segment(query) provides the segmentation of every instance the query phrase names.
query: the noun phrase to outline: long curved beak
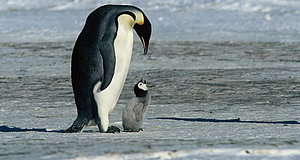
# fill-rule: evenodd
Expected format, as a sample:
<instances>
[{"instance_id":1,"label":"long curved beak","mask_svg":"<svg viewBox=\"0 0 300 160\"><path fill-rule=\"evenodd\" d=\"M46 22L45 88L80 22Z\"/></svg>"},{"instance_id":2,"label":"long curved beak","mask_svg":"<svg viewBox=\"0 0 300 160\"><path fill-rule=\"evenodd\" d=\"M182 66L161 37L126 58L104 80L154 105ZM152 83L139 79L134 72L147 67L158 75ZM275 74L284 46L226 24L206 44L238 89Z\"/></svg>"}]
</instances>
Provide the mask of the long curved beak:
<instances>
[{"instance_id":1,"label":"long curved beak","mask_svg":"<svg viewBox=\"0 0 300 160\"><path fill-rule=\"evenodd\" d=\"M142 42L144 49L144 54L147 54L148 50L148 47L151 35L151 24L149 20L148 19L145 14L143 14L144 18L144 23L142 24L135 24L134 27L133 27L136 32L140 38L140 39Z\"/></svg>"}]
</instances>

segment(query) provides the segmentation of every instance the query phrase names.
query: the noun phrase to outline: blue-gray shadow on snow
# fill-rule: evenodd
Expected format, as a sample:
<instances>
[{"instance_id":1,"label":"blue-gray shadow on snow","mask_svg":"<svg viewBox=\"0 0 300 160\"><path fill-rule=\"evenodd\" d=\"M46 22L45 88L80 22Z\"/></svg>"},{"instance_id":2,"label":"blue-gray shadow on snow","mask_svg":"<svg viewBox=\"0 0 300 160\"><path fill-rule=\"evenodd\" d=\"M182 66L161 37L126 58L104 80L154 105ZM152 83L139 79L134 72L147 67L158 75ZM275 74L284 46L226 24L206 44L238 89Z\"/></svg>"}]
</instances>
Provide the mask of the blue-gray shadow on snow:
<instances>
[{"instance_id":1,"label":"blue-gray shadow on snow","mask_svg":"<svg viewBox=\"0 0 300 160\"><path fill-rule=\"evenodd\" d=\"M284 125L291 124L300 124L300 122L296 121L248 121L240 120L240 118L234 119L215 119L197 118L187 118L169 117L157 117L155 118L150 118L153 119L157 119L174 120L182 121L199 122L205 122L222 123L247 123L264 124L286 124Z\"/></svg>"},{"instance_id":2,"label":"blue-gray shadow on snow","mask_svg":"<svg viewBox=\"0 0 300 160\"><path fill-rule=\"evenodd\" d=\"M65 130L48 130L45 128L21 128L13 126L9 126L4 125L0 126L0 132L41 132L52 133L50 132L55 133L66 133ZM96 133L100 131L88 130L83 131L81 132L88 133Z\"/></svg>"},{"instance_id":3,"label":"blue-gray shadow on snow","mask_svg":"<svg viewBox=\"0 0 300 160\"><path fill-rule=\"evenodd\" d=\"M45 128L21 128L12 126L8 126L2 125L4 126L0 126L0 132L31 132L29 131L34 132L53 132L62 133L65 131L63 130L48 130Z\"/></svg>"}]
</instances>

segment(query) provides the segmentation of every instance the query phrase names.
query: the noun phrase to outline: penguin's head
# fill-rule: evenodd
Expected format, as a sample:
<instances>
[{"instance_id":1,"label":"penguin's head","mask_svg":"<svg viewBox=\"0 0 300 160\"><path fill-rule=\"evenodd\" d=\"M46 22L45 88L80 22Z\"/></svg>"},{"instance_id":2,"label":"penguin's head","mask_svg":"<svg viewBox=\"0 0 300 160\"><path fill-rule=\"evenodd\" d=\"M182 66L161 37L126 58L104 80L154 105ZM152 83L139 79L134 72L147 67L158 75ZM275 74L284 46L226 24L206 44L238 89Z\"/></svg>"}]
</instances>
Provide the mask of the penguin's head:
<instances>
[{"instance_id":1,"label":"penguin's head","mask_svg":"<svg viewBox=\"0 0 300 160\"><path fill-rule=\"evenodd\" d=\"M136 32L140 38L144 47L144 54L147 54L148 50L148 47L151 34L151 24L150 22L144 13L140 10L139 12L135 12L136 20L135 18L135 23L134 27L133 27Z\"/></svg>"},{"instance_id":2,"label":"penguin's head","mask_svg":"<svg viewBox=\"0 0 300 160\"><path fill-rule=\"evenodd\" d=\"M131 25L132 25L134 30L135 30L139 37L142 42L144 49L144 54L147 54L148 50L148 47L151 35L152 30L151 28L151 24L149 20L145 14L142 10L136 7L132 6L127 6L131 8L130 11L126 11L121 14L122 15L127 15L132 18L128 19L127 19Z\"/></svg>"},{"instance_id":3,"label":"penguin's head","mask_svg":"<svg viewBox=\"0 0 300 160\"><path fill-rule=\"evenodd\" d=\"M138 97L145 97L147 95L148 91L147 85L146 84L146 80L141 79L134 87L134 92L137 98Z\"/></svg>"},{"instance_id":4,"label":"penguin's head","mask_svg":"<svg viewBox=\"0 0 300 160\"><path fill-rule=\"evenodd\" d=\"M109 4L100 7L94 11L89 15L86 23L89 24L86 26L93 25L97 25L102 23L97 23L101 20L105 19L106 22L108 18L109 20L109 17L104 17L106 12L106 16L114 15L115 16L116 14L116 20L118 21L121 16L122 21L126 23L135 30L137 34L142 42L144 49L144 54L147 54L148 50L148 47L151 35L152 30L150 21L149 20L143 11L137 7L129 5L113 5Z\"/></svg>"}]
</instances>

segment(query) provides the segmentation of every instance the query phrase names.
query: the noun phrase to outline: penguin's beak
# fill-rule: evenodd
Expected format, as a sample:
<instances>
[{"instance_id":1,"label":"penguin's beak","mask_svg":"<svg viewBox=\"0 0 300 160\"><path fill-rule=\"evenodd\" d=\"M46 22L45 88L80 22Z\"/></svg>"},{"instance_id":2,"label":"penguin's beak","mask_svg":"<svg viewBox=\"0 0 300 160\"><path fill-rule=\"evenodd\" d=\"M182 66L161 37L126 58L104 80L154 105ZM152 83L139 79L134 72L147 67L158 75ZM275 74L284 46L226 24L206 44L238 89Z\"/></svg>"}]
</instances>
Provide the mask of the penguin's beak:
<instances>
[{"instance_id":1,"label":"penguin's beak","mask_svg":"<svg viewBox=\"0 0 300 160\"><path fill-rule=\"evenodd\" d=\"M144 18L144 23L142 24L135 24L133 28L134 28L134 29L137 33L141 40L144 48L144 54L147 54L148 50L149 41L151 36L151 24L149 20L148 19L145 14L143 14Z\"/></svg>"},{"instance_id":2,"label":"penguin's beak","mask_svg":"<svg viewBox=\"0 0 300 160\"><path fill-rule=\"evenodd\" d=\"M145 84L147 84L146 80L144 80L143 78L138 82L141 82Z\"/></svg>"},{"instance_id":3,"label":"penguin's beak","mask_svg":"<svg viewBox=\"0 0 300 160\"><path fill-rule=\"evenodd\" d=\"M143 78L139 81L141 82L145 84L146 84L146 80L144 80Z\"/></svg>"}]
</instances>

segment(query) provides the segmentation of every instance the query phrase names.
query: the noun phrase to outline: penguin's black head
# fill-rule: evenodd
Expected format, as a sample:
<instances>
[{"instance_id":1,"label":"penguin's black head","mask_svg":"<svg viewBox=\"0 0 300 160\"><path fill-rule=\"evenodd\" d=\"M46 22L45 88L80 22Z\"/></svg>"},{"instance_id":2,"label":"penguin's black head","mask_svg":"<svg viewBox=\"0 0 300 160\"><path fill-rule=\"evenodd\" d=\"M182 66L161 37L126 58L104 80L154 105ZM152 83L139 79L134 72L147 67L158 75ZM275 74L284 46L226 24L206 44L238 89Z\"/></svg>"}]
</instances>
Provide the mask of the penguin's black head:
<instances>
[{"instance_id":1,"label":"penguin's black head","mask_svg":"<svg viewBox=\"0 0 300 160\"><path fill-rule=\"evenodd\" d=\"M144 47L144 54L147 54L148 50L149 41L151 36L151 24L149 20L145 14L141 11L143 16L143 21L140 23L135 24L133 28L134 28L134 29L140 38Z\"/></svg>"},{"instance_id":2,"label":"penguin's black head","mask_svg":"<svg viewBox=\"0 0 300 160\"><path fill-rule=\"evenodd\" d=\"M148 91L147 85L146 84L146 80L141 79L134 87L134 92L137 98L138 97L145 97L147 95Z\"/></svg>"}]
</instances>

